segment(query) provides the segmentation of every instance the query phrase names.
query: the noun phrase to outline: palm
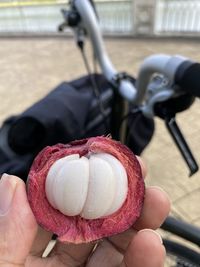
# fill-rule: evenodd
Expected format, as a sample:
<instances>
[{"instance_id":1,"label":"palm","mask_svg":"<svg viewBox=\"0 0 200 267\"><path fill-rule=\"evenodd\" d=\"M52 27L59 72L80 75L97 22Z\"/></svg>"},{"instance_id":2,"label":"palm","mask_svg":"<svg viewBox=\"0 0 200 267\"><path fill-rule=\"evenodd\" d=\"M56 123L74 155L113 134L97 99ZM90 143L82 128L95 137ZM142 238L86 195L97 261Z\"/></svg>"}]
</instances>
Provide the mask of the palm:
<instances>
[{"instance_id":1,"label":"palm","mask_svg":"<svg viewBox=\"0 0 200 267\"><path fill-rule=\"evenodd\" d=\"M64 245L60 243L57 243L48 257L42 259L40 253L36 255L30 255L27 259L26 266L29 267L51 267L49 266L72 267L84 266L91 267L107 267L144 266L148 266L149 259L150 255L152 258L152 244L145 240L144 241L144 231L143 233L143 237L136 235L136 230L130 229L123 233L102 241L98 243L89 244L75 245ZM146 261L139 265L134 265L133 249L136 256L135 263L137 260L137 255L141 255L142 251L148 251L149 257L145 256L142 260ZM152 266L162 266L162 261L163 257L159 257L159 252L162 256L165 250L157 251L156 259L156 263L154 262ZM141 240L143 240L143 244L141 244ZM137 248L136 247L137 244L139 244ZM149 248L145 248L146 245ZM125 262L132 261L129 263ZM130 241L132 246L130 246Z\"/></svg>"},{"instance_id":2,"label":"palm","mask_svg":"<svg viewBox=\"0 0 200 267\"><path fill-rule=\"evenodd\" d=\"M68 244L62 244L58 242L56 244L47 258L40 259L52 235L40 229L31 251L31 254L28 258L26 266L31 267L38 266L36 267L61 266L74 267L78 266L97 267L112 267L117 266L121 267L138 266L149 266L149 260L152 256L154 247L149 241L151 234L150 232L137 234L137 231L144 228L156 229L161 224L167 213L169 208L165 198L159 190L152 188L147 190L143 212L141 217L135 225L134 227L122 233L106 239L102 240L97 243L82 244L78 245ZM157 262L153 262L153 266L163 266L161 264L163 257L158 257L159 253L162 255L165 251L161 249L157 251L156 260ZM144 262L140 265L134 265L134 257L136 263L142 259L136 259L145 252L147 254L143 258ZM129 264L124 262L128 261L132 262ZM154 210L150 208L154 206Z\"/></svg>"}]
</instances>

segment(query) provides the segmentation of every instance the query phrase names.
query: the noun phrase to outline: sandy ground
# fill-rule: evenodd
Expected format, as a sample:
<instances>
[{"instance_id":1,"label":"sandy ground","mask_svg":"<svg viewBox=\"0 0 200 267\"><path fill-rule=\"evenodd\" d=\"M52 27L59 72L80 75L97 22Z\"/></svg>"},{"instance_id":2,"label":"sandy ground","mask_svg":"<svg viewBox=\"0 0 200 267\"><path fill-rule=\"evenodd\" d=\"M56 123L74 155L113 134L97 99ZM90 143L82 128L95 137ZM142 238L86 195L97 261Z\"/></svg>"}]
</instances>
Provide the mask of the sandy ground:
<instances>
[{"instance_id":1,"label":"sandy ground","mask_svg":"<svg viewBox=\"0 0 200 267\"><path fill-rule=\"evenodd\" d=\"M0 110L0 123L8 116L19 113L41 98L62 81L77 78L86 73L83 63L78 51L74 45L73 39L55 38L36 38L18 39L0 39L0 97L1 101ZM172 203L172 214L185 219L188 221L200 226L200 211L199 207L200 199L200 173L198 173L191 178L188 178L188 170L183 160L168 134L162 121L156 118L156 131L152 141L143 154L148 167L148 175L147 184L151 185L160 186L168 193ZM149 39L107 39L106 44L109 54L114 64L119 71L125 70L136 76L140 65L145 57L154 53L181 54L194 60L200 61L199 44L199 40ZM200 103L198 99L190 110L185 111L177 116L177 120L197 160L200 163Z\"/></svg>"}]
</instances>

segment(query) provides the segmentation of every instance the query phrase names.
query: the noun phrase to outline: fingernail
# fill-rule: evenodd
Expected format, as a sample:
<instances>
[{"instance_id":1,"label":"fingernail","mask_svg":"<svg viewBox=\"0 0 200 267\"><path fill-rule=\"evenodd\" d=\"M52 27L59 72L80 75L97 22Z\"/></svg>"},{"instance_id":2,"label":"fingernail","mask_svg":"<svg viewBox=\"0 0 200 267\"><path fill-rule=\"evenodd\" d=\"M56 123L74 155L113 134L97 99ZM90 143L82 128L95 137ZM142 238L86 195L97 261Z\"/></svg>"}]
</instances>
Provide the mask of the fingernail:
<instances>
[{"instance_id":1,"label":"fingernail","mask_svg":"<svg viewBox=\"0 0 200 267\"><path fill-rule=\"evenodd\" d=\"M2 216L6 215L9 210L11 206L12 201L16 186L16 181L11 178L13 176L11 176L7 174L3 174L0 181L0 216Z\"/></svg>"},{"instance_id":2,"label":"fingernail","mask_svg":"<svg viewBox=\"0 0 200 267\"><path fill-rule=\"evenodd\" d=\"M168 194L162 187L156 186L149 186L148 188L162 192L168 199L171 204L171 199L170 199Z\"/></svg>"},{"instance_id":3,"label":"fingernail","mask_svg":"<svg viewBox=\"0 0 200 267\"><path fill-rule=\"evenodd\" d=\"M157 236L161 244L163 244L163 242L162 238L159 233L151 229L142 229L144 230L140 230L140 232L150 232L154 234L156 235L154 236Z\"/></svg>"},{"instance_id":4,"label":"fingernail","mask_svg":"<svg viewBox=\"0 0 200 267\"><path fill-rule=\"evenodd\" d=\"M166 191L161 187L152 185L150 186L149 187L149 188L161 191L165 193L166 194L167 194Z\"/></svg>"}]
</instances>

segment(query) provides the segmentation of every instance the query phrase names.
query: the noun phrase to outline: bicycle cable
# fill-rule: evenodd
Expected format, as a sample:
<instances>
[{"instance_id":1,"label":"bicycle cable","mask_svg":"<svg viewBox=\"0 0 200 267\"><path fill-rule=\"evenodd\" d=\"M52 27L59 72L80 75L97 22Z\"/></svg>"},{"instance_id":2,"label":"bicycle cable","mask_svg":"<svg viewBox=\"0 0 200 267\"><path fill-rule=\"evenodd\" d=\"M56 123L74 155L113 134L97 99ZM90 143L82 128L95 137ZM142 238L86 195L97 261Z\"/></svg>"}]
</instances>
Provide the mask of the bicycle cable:
<instances>
[{"instance_id":1,"label":"bicycle cable","mask_svg":"<svg viewBox=\"0 0 200 267\"><path fill-rule=\"evenodd\" d=\"M125 115L123 117L120 122L120 127L119 129L120 131L124 121L128 119L129 119L129 118L132 114L133 116L130 120L129 125L127 129L126 138L126 144L128 144L130 139L130 133L132 126L132 122L135 118L135 114L136 116L140 111L141 113L141 109L138 105L138 107L133 108Z\"/></svg>"},{"instance_id":2,"label":"bicycle cable","mask_svg":"<svg viewBox=\"0 0 200 267\"><path fill-rule=\"evenodd\" d=\"M77 42L77 44L80 50L85 66L90 79L93 91L94 94L97 100L100 112L103 118L103 123L105 127L106 135L109 131L109 126L106 115L103 104L101 100L100 94L100 90L99 89L94 75L92 75L92 71L91 71L90 67L85 51L84 46L84 42Z\"/></svg>"}]
</instances>

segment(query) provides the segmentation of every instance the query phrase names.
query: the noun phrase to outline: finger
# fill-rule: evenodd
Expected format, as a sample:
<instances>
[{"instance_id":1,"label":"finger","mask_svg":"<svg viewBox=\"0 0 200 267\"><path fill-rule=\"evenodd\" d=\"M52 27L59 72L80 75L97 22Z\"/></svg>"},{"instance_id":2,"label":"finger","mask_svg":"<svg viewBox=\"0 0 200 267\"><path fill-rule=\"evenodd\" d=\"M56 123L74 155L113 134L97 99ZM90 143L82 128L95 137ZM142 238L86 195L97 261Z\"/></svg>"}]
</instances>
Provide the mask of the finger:
<instances>
[{"instance_id":1,"label":"finger","mask_svg":"<svg viewBox=\"0 0 200 267\"><path fill-rule=\"evenodd\" d=\"M122 233L113 236L109 238L109 240L117 249L123 253L127 248L134 235L135 235L137 231L135 230L139 230L147 228L156 229L160 227L160 226L166 218L169 212L170 208L170 203L169 199L167 195L162 189L155 187L150 187L146 189L146 193L142 212L140 217L134 225L133 227L126 231Z\"/></svg>"},{"instance_id":2,"label":"finger","mask_svg":"<svg viewBox=\"0 0 200 267\"><path fill-rule=\"evenodd\" d=\"M79 266L84 264L87 260L89 256L93 250L96 245L97 244L93 242L85 244L68 244L62 243L58 241L52 251L49 256L53 258L57 257L58 260L63 263L67 264L67 266Z\"/></svg>"},{"instance_id":3,"label":"finger","mask_svg":"<svg viewBox=\"0 0 200 267\"><path fill-rule=\"evenodd\" d=\"M31 249L30 252L31 255L41 257L43 254L50 241L52 238L52 233L47 231L46 231L40 227L38 227L38 229L37 234Z\"/></svg>"},{"instance_id":4,"label":"finger","mask_svg":"<svg viewBox=\"0 0 200 267\"><path fill-rule=\"evenodd\" d=\"M142 177L145 178L147 174L147 167L144 161L141 157L137 156L136 157L140 165L142 173Z\"/></svg>"},{"instance_id":5,"label":"finger","mask_svg":"<svg viewBox=\"0 0 200 267\"><path fill-rule=\"evenodd\" d=\"M0 219L0 262L4 262L15 265L24 264L33 242L36 235L37 229L37 224L33 214L28 203L24 182L16 176L3 175L0 184L0 208L1 212Z\"/></svg>"},{"instance_id":6,"label":"finger","mask_svg":"<svg viewBox=\"0 0 200 267\"><path fill-rule=\"evenodd\" d=\"M152 186L147 188L145 197L142 212L140 217L134 225L134 229L140 230L146 228L156 229L159 228L162 223L163 223L170 211L170 201L168 196L161 188Z\"/></svg>"},{"instance_id":7,"label":"finger","mask_svg":"<svg viewBox=\"0 0 200 267\"><path fill-rule=\"evenodd\" d=\"M117 246L114 242L110 242L110 238L109 240L105 240L102 242L100 242L96 250L95 250L86 266L89 267L94 267L92 266L99 267L103 266L105 267L124 266L128 267L129 266L133 267L135 262L139 264L135 266L149 266L150 265L141 265L146 261L134 259L133 254L132 257L132 264L128 265L123 265L127 262L123 261L124 256L125 258L131 256L129 255L130 251L130 248L132 244L138 243L138 233L132 229L129 229L129 230L122 234L121 234L117 236L121 238L121 244ZM151 241L148 236L150 231L150 236L154 236L159 247L161 247L161 251L166 252L162 250L164 249L163 248L161 238L157 233L152 230L144 230L139 232L141 236L139 236L139 240L144 238L143 237L143 231L147 232L147 240L144 244L144 249L146 249L145 247L145 243L147 242L151 242ZM139 246L143 246L143 244L139 243ZM163 266L161 265L154 265L157 266ZM129 240L129 243L127 243L127 240ZM155 250L155 253L157 253L157 250ZM159 258L163 259L163 256ZM165 254L161 254L161 256L166 254L164 253ZM121 265L119 264L123 262ZM144 239L145 240L145 236Z\"/></svg>"},{"instance_id":8,"label":"finger","mask_svg":"<svg viewBox=\"0 0 200 267\"><path fill-rule=\"evenodd\" d=\"M137 233L131 242L125 254L124 258L120 267L139 267L143 266L154 267L162 267L164 266L165 254L165 249L158 234L151 230L144 230Z\"/></svg>"}]
</instances>

